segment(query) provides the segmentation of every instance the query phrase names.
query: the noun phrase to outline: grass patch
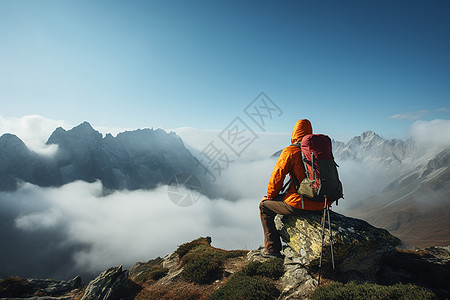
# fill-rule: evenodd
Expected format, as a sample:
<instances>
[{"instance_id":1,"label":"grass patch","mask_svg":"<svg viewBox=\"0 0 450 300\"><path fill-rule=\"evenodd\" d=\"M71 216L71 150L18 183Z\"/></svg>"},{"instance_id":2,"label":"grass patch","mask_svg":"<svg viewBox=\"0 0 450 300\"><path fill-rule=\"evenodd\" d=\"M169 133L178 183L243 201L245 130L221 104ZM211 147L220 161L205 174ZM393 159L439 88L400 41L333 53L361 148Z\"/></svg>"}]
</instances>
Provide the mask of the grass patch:
<instances>
[{"instance_id":1,"label":"grass patch","mask_svg":"<svg viewBox=\"0 0 450 300\"><path fill-rule=\"evenodd\" d=\"M154 266L145 271L144 271L137 276L134 280L139 283L142 283L147 281L150 280L156 281L168 274L168 269L164 268L161 266Z\"/></svg>"},{"instance_id":2,"label":"grass patch","mask_svg":"<svg viewBox=\"0 0 450 300\"><path fill-rule=\"evenodd\" d=\"M241 273L242 274L237 274L231 277L227 284L214 292L208 297L208 300L232 300L236 299L257 300L269 300L278 298L280 293L273 282L263 277L259 276L252 277Z\"/></svg>"},{"instance_id":3,"label":"grass patch","mask_svg":"<svg viewBox=\"0 0 450 300\"><path fill-rule=\"evenodd\" d=\"M17 276L15 277L8 277L4 279L0 279L0 297L20 297L25 295L29 295L34 293L34 290L27 280Z\"/></svg>"},{"instance_id":4,"label":"grass patch","mask_svg":"<svg viewBox=\"0 0 450 300\"><path fill-rule=\"evenodd\" d=\"M185 243L179 246L175 252L175 254L176 252L179 256L180 261L184 256L186 254L191 250L201 245L210 246L211 242L211 238L209 237L201 237L197 239L187 243Z\"/></svg>"},{"instance_id":5,"label":"grass patch","mask_svg":"<svg viewBox=\"0 0 450 300\"><path fill-rule=\"evenodd\" d=\"M390 286L384 286L370 283L358 284L352 282L345 284L335 282L323 287L317 289L311 297L312 300L360 299L375 300L381 299L385 300L396 299L437 299L436 295L432 292L426 289L410 284L398 284Z\"/></svg>"},{"instance_id":6,"label":"grass patch","mask_svg":"<svg viewBox=\"0 0 450 300\"><path fill-rule=\"evenodd\" d=\"M261 276L273 279L277 279L281 277L284 273L284 260L280 258L274 258L262 263L257 261L253 261L248 264L242 268L241 272L246 275L251 276Z\"/></svg>"},{"instance_id":7,"label":"grass patch","mask_svg":"<svg viewBox=\"0 0 450 300\"><path fill-rule=\"evenodd\" d=\"M244 250L237 250L229 251L215 248L210 246L211 240L210 238L201 238L179 246L176 252L179 256L183 270L181 274L182 278L188 281L201 284L209 284L223 277L224 265L225 260L229 258L239 257L244 255L248 252Z\"/></svg>"},{"instance_id":8,"label":"grass patch","mask_svg":"<svg viewBox=\"0 0 450 300\"><path fill-rule=\"evenodd\" d=\"M141 290L139 294L135 296L134 300L146 300L150 299L167 300L198 300L205 299L205 292L200 285L198 285L191 283L182 283L178 282L177 284L168 286L163 286L151 287Z\"/></svg>"},{"instance_id":9,"label":"grass patch","mask_svg":"<svg viewBox=\"0 0 450 300\"><path fill-rule=\"evenodd\" d=\"M238 272L232 276L225 286L218 289L209 296L208 300L236 299L261 300L277 299L279 297L280 293L273 281L280 278L284 273L283 259L275 258L262 263L257 261L251 262L245 266Z\"/></svg>"}]
</instances>

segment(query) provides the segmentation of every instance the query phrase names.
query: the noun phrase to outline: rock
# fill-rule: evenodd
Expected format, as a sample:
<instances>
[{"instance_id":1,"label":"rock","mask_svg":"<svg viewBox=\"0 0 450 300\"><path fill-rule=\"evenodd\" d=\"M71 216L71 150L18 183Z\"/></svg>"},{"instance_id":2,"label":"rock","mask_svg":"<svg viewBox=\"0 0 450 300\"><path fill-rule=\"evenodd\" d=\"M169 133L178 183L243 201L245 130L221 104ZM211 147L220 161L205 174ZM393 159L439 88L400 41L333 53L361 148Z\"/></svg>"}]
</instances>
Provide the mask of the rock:
<instances>
[{"instance_id":1,"label":"rock","mask_svg":"<svg viewBox=\"0 0 450 300\"><path fill-rule=\"evenodd\" d=\"M103 272L96 278L89 283L83 296L81 300L97 300L118 299L125 286L128 279L128 271L123 271L121 266L113 267Z\"/></svg>"},{"instance_id":2,"label":"rock","mask_svg":"<svg viewBox=\"0 0 450 300\"><path fill-rule=\"evenodd\" d=\"M69 281L59 281L51 279L29 279L27 280L31 287L39 292L39 294L47 296L59 296L69 292L80 287L81 285L81 276L77 276Z\"/></svg>"},{"instance_id":3,"label":"rock","mask_svg":"<svg viewBox=\"0 0 450 300\"><path fill-rule=\"evenodd\" d=\"M295 299L301 299L312 292L317 286L317 280L312 276L303 263L303 259L298 256L289 246L284 248L283 253L285 256L284 262L285 274L280 278L281 288L281 294L279 298L280 300ZM272 258L266 258L262 256L262 251L264 251L264 247L260 247L260 248L249 251L247 257L249 261L255 261L264 262L269 260Z\"/></svg>"},{"instance_id":4,"label":"rock","mask_svg":"<svg viewBox=\"0 0 450 300\"><path fill-rule=\"evenodd\" d=\"M66 295L79 291L77 289L81 287L81 276L77 276L70 281L62 281L50 279L25 279L18 277L10 277L6 279L0 280L0 300L7 299L36 299L40 300L51 299L71 299L71 297ZM1 298L6 296L8 298Z\"/></svg>"},{"instance_id":5,"label":"rock","mask_svg":"<svg viewBox=\"0 0 450 300\"><path fill-rule=\"evenodd\" d=\"M262 246L257 249L251 250L247 253L247 258L249 261L253 261L264 262L270 259L262 256L262 251L264 250L264 246L263 248Z\"/></svg>"},{"instance_id":6,"label":"rock","mask_svg":"<svg viewBox=\"0 0 450 300\"><path fill-rule=\"evenodd\" d=\"M374 227L362 220L346 217L340 214L330 211L331 224L331 228L333 236L333 249L336 266L339 272L344 273L355 273L367 279L377 271L379 261L385 255L392 252L401 242L399 239L393 236L386 230ZM300 216L277 216L275 221L283 240L289 246L285 249L286 263L291 264L297 264L310 267L317 267L319 262L322 244L321 212L310 212ZM330 261L330 233L327 225L325 230L324 261Z\"/></svg>"},{"instance_id":7,"label":"rock","mask_svg":"<svg viewBox=\"0 0 450 300\"><path fill-rule=\"evenodd\" d=\"M314 291L317 286L317 281L310 273L306 268L299 264L285 264L285 272L281 279L281 285L282 289L281 294L279 298L280 300L293 299L303 299L307 295Z\"/></svg>"}]
</instances>

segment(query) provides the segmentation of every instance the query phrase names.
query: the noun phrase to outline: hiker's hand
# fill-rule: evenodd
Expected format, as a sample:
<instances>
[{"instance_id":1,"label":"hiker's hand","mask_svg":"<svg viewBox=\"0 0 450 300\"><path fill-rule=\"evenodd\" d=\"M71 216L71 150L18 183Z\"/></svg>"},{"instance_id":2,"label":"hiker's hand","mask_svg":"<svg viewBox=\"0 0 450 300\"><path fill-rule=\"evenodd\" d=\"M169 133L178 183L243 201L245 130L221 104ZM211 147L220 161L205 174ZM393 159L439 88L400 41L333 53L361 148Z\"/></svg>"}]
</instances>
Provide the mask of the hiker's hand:
<instances>
[{"instance_id":1,"label":"hiker's hand","mask_svg":"<svg viewBox=\"0 0 450 300\"><path fill-rule=\"evenodd\" d=\"M270 200L272 200L266 196L264 196L261 201Z\"/></svg>"}]
</instances>

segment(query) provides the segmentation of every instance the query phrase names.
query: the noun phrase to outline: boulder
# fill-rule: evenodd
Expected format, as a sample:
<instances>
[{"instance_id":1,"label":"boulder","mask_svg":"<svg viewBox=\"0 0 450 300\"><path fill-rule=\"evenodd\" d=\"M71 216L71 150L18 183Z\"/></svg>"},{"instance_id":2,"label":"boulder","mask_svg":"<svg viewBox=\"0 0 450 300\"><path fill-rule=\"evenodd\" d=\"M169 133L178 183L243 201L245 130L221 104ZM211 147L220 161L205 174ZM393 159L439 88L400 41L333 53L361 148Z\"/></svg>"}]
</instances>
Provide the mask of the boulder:
<instances>
[{"instance_id":1,"label":"boulder","mask_svg":"<svg viewBox=\"0 0 450 300\"><path fill-rule=\"evenodd\" d=\"M126 285L128 278L128 270L122 270L122 265L117 267L113 267L103 272L96 278L89 283L81 300L106 300L119 299L121 293L124 289Z\"/></svg>"},{"instance_id":2,"label":"boulder","mask_svg":"<svg viewBox=\"0 0 450 300\"><path fill-rule=\"evenodd\" d=\"M399 239L393 236L386 230L377 228L362 220L352 218L330 211L331 227L333 239L333 252L337 270L342 273L353 273L358 274L367 279L377 271L379 261L386 255L393 252L401 243ZM322 212L306 212L301 216L282 216L278 215L275 220L277 228L280 232L282 239L287 245L287 249L285 249L286 260L291 264L298 264L314 268L318 266L322 247L322 228L321 224ZM325 229L324 252L323 258L325 262L330 261L330 232L327 225Z\"/></svg>"}]
</instances>

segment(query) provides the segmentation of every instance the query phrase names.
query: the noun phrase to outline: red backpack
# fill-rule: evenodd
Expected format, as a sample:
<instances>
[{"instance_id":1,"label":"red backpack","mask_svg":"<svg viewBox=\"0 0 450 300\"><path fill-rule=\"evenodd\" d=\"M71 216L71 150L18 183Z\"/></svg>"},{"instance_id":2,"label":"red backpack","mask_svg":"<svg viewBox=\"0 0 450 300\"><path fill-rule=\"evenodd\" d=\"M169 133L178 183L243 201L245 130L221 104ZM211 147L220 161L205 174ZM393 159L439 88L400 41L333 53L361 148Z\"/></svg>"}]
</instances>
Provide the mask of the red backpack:
<instances>
[{"instance_id":1,"label":"red backpack","mask_svg":"<svg viewBox=\"0 0 450 300\"><path fill-rule=\"evenodd\" d=\"M343 189L341 181L339 179L337 168L338 166L335 161L332 152L332 147L331 140L327 135L319 134L311 134L303 137L301 144L293 144L301 149L303 162L305 169L305 178L299 183L297 179L293 176L294 183L298 193L303 196L311 200L323 202L325 197L326 197L328 201L336 201L341 198L343 198Z\"/></svg>"}]
</instances>

